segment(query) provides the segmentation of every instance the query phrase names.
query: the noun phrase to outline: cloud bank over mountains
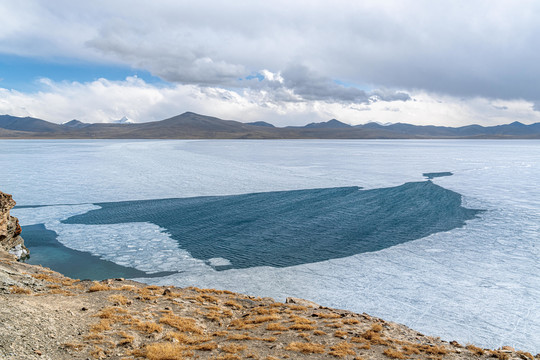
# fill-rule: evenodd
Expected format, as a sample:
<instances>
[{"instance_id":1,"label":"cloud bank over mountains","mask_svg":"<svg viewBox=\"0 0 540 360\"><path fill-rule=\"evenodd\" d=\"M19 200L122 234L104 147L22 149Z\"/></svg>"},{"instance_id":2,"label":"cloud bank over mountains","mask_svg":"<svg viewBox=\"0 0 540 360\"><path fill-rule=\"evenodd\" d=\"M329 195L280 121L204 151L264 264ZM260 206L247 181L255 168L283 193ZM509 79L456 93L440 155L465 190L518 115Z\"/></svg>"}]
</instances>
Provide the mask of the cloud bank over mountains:
<instances>
[{"instance_id":1,"label":"cloud bank over mountains","mask_svg":"<svg viewBox=\"0 0 540 360\"><path fill-rule=\"evenodd\" d=\"M0 53L41 59L45 61L74 61L107 64L145 70L162 79L164 84L151 84L132 78L121 80L99 79L82 83L75 78L59 83L44 80L39 92L21 93L0 84L0 113L12 110L14 115L49 115L31 103L49 102L51 115L66 116L53 122L75 117L98 122L127 116L137 121L145 121L190 110L226 117L250 120L268 120L275 123L310 121L335 117L348 122L387 121L457 125L474 122L489 124L507 122L511 119L527 122L539 121L540 64L540 3L530 0L510 4L506 1L458 1L447 3L427 1L338 1L330 3L322 1L268 2L238 1L226 3L215 1L184 2L163 0L136 4L125 0L82 2L59 0L52 2L33 1L0 3ZM81 102L80 109L95 106L94 110L75 112L70 107L70 101ZM77 93L87 94L86 98L75 99ZM113 98L117 102L114 108L109 104Z\"/></svg>"}]
</instances>

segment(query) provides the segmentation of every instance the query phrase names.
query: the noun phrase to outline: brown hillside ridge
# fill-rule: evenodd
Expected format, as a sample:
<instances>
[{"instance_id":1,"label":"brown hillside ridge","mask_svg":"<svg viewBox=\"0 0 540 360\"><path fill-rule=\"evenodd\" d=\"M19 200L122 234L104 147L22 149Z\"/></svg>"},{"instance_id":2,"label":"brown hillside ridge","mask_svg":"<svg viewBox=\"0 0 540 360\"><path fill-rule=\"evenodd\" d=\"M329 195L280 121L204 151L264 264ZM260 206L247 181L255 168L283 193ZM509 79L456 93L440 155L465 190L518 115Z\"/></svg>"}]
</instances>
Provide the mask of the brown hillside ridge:
<instances>
[{"instance_id":1,"label":"brown hillside ridge","mask_svg":"<svg viewBox=\"0 0 540 360\"><path fill-rule=\"evenodd\" d=\"M472 345L462 345L423 335L402 325L386 321L367 315L323 307L309 301L290 298L284 304L269 298L258 298L223 290L150 286L125 279L111 279L99 282L70 279L46 268L18 262L15 256L2 249L0 255L0 359L140 359L163 360L192 359L352 359L536 359L530 354L505 347L497 350L482 349Z\"/></svg>"}]
</instances>

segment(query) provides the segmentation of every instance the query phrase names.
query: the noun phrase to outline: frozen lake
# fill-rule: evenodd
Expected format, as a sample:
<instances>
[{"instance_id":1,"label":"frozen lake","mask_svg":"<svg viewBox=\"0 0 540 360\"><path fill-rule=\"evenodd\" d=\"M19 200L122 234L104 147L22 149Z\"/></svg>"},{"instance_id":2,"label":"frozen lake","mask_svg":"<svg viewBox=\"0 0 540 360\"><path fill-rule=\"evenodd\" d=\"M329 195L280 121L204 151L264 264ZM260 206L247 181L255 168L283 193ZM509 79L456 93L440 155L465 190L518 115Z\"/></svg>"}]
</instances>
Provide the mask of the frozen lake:
<instances>
[{"instance_id":1,"label":"frozen lake","mask_svg":"<svg viewBox=\"0 0 540 360\"><path fill-rule=\"evenodd\" d=\"M24 226L54 234L62 245L148 274L165 271L164 276L140 279L149 283L221 288L283 300L288 296L304 297L324 305L367 313L404 324L425 333L450 340L492 347L507 345L535 353L540 351L540 172L540 141L494 140L369 140L365 141L331 140L241 141L231 140L185 141L127 141L19 140L1 142L0 165L6 174L0 182L0 190L12 194L20 207L12 210ZM275 218L284 213L294 221L281 236L303 236L314 227L318 250L298 260L258 259L249 256L258 252L250 237L267 226L257 204L279 204L264 210ZM204 252L213 234L181 246L183 228L193 236L222 227L226 221L243 231L225 231L227 238L220 249ZM386 244L377 248L353 247L325 257L325 251L339 249L345 238L354 245L354 236L371 224L378 224L369 234L369 244ZM153 214L170 205L170 213L195 213L190 220L148 216L143 209L152 208ZM424 221L416 225L404 218L418 209ZM451 176L433 177L431 185L422 174L452 172ZM302 200L306 207L295 210L286 206ZM197 227L197 218L202 212L207 226ZM242 224L258 223L257 232ZM242 234L243 242L235 242L234 233ZM218 213L227 208L214 223L212 212ZM240 214L226 216L233 209ZM326 236L333 242L324 244ZM421 225L425 227L411 235Z\"/></svg>"}]
</instances>

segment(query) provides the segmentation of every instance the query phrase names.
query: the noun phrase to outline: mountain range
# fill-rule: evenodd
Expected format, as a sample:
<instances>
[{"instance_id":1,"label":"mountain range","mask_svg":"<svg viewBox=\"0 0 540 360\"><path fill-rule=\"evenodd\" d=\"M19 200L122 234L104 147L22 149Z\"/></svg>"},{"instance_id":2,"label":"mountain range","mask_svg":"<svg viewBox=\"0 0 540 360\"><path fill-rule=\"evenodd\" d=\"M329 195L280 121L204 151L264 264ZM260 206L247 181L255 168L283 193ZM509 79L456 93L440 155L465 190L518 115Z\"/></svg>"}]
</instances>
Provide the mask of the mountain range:
<instances>
[{"instance_id":1,"label":"mountain range","mask_svg":"<svg viewBox=\"0 0 540 360\"><path fill-rule=\"evenodd\" d=\"M190 112L163 120L143 123L132 123L128 121L121 121L113 123L85 123L78 120L72 120L62 125L31 117L18 117L7 115L0 115L0 138L9 139L26 138L63 139L411 139L434 138L480 138L503 139L507 138L540 139L540 122L528 125L519 122L503 125L491 126L471 125L459 127L431 126L420 126L402 123L383 125L374 122L353 126L334 119L325 122L311 123L301 127L277 127L262 121L247 123L202 115Z\"/></svg>"}]
</instances>

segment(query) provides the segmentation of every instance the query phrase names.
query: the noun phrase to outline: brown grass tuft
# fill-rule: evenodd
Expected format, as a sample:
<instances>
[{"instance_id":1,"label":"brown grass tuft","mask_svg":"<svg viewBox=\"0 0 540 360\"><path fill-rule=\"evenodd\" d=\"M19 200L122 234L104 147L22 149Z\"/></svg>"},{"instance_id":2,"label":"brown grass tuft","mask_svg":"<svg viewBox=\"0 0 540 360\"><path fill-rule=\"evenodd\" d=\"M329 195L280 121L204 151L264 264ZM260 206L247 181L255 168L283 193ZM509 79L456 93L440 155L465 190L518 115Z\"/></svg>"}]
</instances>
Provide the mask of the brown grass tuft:
<instances>
[{"instance_id":1,"label":"brown grass tuft","mask_svg":"<svg viewBox=\"0 0 540 360\"><path fill-rule=\"evenodd\" d=\"M388 348L383 351L383 354L387 356L388 357L395 359L406 359L407 357L406 355L401 352L395 349L389 348Z\"/></svg>"},{"instance_id":2,"label":"brown grass tuft","mask_svg":"<svg viewBox=\"0 0 540 360\"><path fill-rule=\"evenodd\" d=\"M241 360L241 359L238 355L232 354L224 354L214 358L217 360Z\"/></svg>"},{"instance_id":3,"label":"brown grass tuft","mask_svg":"<svg viewBox=\"0 0 540 360\"><path fill-rule=\"evenodd\" d=\"M107 291L111 290L110 286L106 284L102 284L96 281L94 281L92 286L88 289L88 292Z\"/></svg>"},{"instance_id":4,"label":"brown grass tuft","mask_svg":"<svg viewBox=\"0 0 540 360\"><path fill-rule=\"evenodd\" d=\"M133 302L123 295L119 294L115 294L108 297L108 299L109 301L119 305L128 305L132 303Z\"/></svg>"},{"instance_id":5,"label":"brown grass tuft","mask_svg":"<svg viewBox=\"0 0 540 360\"><path fill-rule=\"evenodd\" d=\"M181 344L192 345L194 345L209 341L211 340L211 337L205 336L191 336L184 333L176 332L169 332L165 337L166 340L173 340L173 339L177 341Z\"/></svg>"},{"instance_id":6,"label":"brown grass tuft","mask_svg":"<svg viewBox=\"0 0 540 360\"><path fill-rule=\"evenodd\" d=\"M360 321L358 319L354 318L350 318L348 319L343 319L342 322L344 325L352 325L360 323Z\"/></svg>"},{"instance_id":7,"label":"brown grass tuft","mask_svg":"<svg viewBox=\"0 0 540 360\"><path fill-rule=\"evenodd\" d=\"M416 354L420 354L420 350L417 347L409 345L405 345L401 347L404 354L409 355Z\"/></svg>"},{"instance_id":8,"label":"brown grass tuft","mask_svg":"<svg viewBox=\"0 0 540 360\"><path fill-rule=\"evenodd\" d=\"M81 343L65 343L61 345L61 346L66 349L70 349L76 351L80 351L86 347L86 345Z\"/></svg>"},{"instance_id":9,"label":"brown grass tuft","mask_svg":"<svg viewBox=\"0 0 540 360\"><path fill-rule=\"evenodd\" d=\"M102 319L97 323L90 326L90 333L100 333L111 329L110 322L110 321L106 319Z\"/></svg>"},{"instance_id":10,"label":"brown grass tuft","mask_svg":"<svg viewBox=\"0 0 540 360\"><path fill-rule=\"evenodd\" d=\"M160 325L156 323L152 322L148 322L140 321L141 320L134 322L133 327L137 330L150 334L155 333L160 333L163 331L163 327Z\"/></svg>"},{"instance_id":11,"label":"brown grass tuft","mask_svg":"<svg viewBox=\"0 0 540 360\"><path fill-rule=\"evenodd\" d=\"M359 346L357 346L358 349L363 350L368 350L372 347L371 346L369 343L365 343Z\"/></svg>"},{"instance_id":12,"label":"brown grass tuft","mask_svg":"<svg viewBox=\"0 0 540 360\"><path fill-rule=\"evenodd\" d=\"M182 317L170 314L164 316L158 321L161 323L166 324L179 330L184 332L188 332L203 335L204 331L201 327L196 324L196 320L192 318Z\"/></svg>"},{"instance_id":13,"label":"brown grass tuft","mask_svg":"<svg viewBox=\"0 0 540 360\"><path fill-rule=\"evenodd\" d=\"M106 353L105 352L102 348L96 346L95 345L93 349L90 353L91 356L97 359L102 359L106 357Z\"/></svg>"},{"instance_id":14,"label":"brown grass tuft","mask_svg":"<svg viewBox=\"0 0 540 360\"><path fill-rule=\"evenodd\" d=\"M313 326L308 324L294 324L290 326L289 329L293 330L304 331L310 330L314 330L317 329Z\"/></svg>"},{"instance_id":15,"label":"brown grass tuft","mask_svg":"<svg viewBox=\"0 0 540 360\"><path fill-rule=\"evenodd\" d=\"M209 342L207 343L195 345L191 347L192 350L209 351L210 351L214 350L218 348L218 344L214 342Z\"/></svg>"},{"instance_id":16,"label":"brown grass tuft","mask_svg":"<svg viewBox=\"0 0 540 360\"><path fill-rule=\"evenodd\" d=\"M469 344L465 347L474 354L477 355L482 355L484 354L484 350L483 349L471 344Z\"/></svg>"},{"instance_id":17,"label":"brown grass tuft","mask_svg":"<svg viewBox=\"0 0 540 360\"><path fill-rule=\"evenodd\" d=\"M500 360L506 360L510 359L510 355L508 353L496 350L490 350L489 352L491 357L496 358ZM533 358L532 358L533 360L535 359ZM528 360L530 359L525 359Z\"/></svg>"},{"instance_id":18,"label":"brown grass tuft","mask_svg":"<svg viewBox=\"0 0 540 360\"><path fill-rule=\"evenodd\" d=\"M535 356L534 358L533 355L531 353L522 351L517 351L517 353L520 357L521 359L528 360L534 360ZM535 357L540 359L540 354L536 354L538 355Z\"/></svg>"},{"instance_id":19,"label":"brown grass tuft","mask_svg":"<svg viewBox=\"0 0 540 360\"><path fill-rule=\"evenodd\" d=\"M27 295L32 293L32 291L28 289L23 288L16 285L12 285L11 287L10 285L10 293L15 294L27 294Z\"/></svg>"},{"instance_id":20,"label":"brown grass tuft","mask_svg":"<svg viewBox=\"0 0 540 360\"><path fill-rule=\"evenodd\" d=\"M232 344L226 344L220 349L224 352L234 354L244 351L244 350L248 347L244 345Z\"/></svg>"},{"instance_id":21,"label":"brown grass tuft","mask_svg":"<svg viewBox=\"0 0 540 360\"><path fill-rule=\"evenodd\" d=\"M292 342L286 348L286 350L301 352L306 354L317 353L324 353L325 351L325 346L321 344L308 343Z\"/></svg>"},{"instance_id":22,"label":"brown grass tuft","mask_svg":"<svg viewBox=\"0 0 540 360\"><path fill-rule=\"evenodd\" d=\"M266 330L273 331L287 331L289 328L279 323L270 323L266 325Z\"/></svg>"},{"instance_id":23,"label":"brown grass tuft","mask_svg":"<svg viewBox=\"0 0 540 360\"><path fill-rule=\"evenodd\" d=\"M38 273L40 274L32 274L30 275L36 279L43 280L50 282L57 283L61 283L63 279L56 277L43 273Z\"/></svg>"},{"instance_id":24,"label":"brown grass tuft","mask_svg":"<svg viewBox=\"0 0 540 360\"><path fill-rule=\"evenodd\" d=\"M352 348L352 344L346 342L342 342L336 345L335 345L330 348L331 350L328 354L337 357L344 357L348 355L356 355L355 351Z\"/></svg>"},{"instance_id":25,"label":"brown grass tuft","mask_svg":"<svg viewBox=\"0 0 540 360\"><path fill-rule=\"evenodd\" d=\"M123 331L121 332L118 333L118 334L121 338L119 342L118 341L118 346L123 346L132 344L134 340L134 336L130 335Z\"/></svg>"},{"instance_id":26,"label":"brown grass tuft","mask_svg":"<svg viewBox=\"0 0 540 360\"><path fill-rule=\"evenodd\" d=\"M187 347L182 345L170 343L155 343L153 344L146 345L145 350L143 353L146 358L152 360L180 360L185 359L183 352L187 350Z\"/></svg>"}]
</instances>

